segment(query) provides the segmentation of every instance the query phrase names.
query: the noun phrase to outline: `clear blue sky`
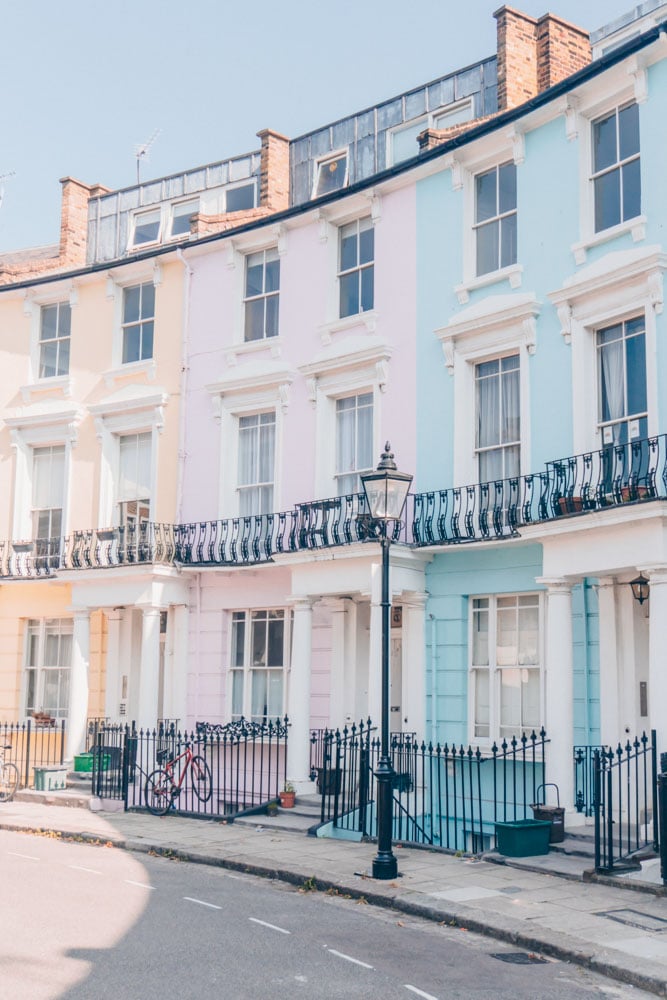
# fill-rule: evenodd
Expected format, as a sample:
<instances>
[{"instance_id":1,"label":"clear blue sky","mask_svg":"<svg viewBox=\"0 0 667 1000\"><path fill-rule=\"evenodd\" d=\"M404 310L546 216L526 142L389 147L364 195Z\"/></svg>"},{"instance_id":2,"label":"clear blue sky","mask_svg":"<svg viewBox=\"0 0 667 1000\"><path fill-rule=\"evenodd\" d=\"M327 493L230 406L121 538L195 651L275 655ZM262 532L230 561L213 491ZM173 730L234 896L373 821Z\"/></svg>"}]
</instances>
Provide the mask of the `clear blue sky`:
<instances>
[{"instance_id":1,"label":"clear blue sky","mask_svg":"<svg viewBox=\"0 0 667 1000\"><path fill-rule=\"evenodd\" d=\"M67 175L117 188L134 183L136 176L135 146L162 129L142 170L142 180L257 149L256 131L269 126L292 137L495 53L495 21L492 16L502 0L415 0L338 0L330 5L318 0L77 0L3 0L2 21L0 175L16 171L5 183L0 218L0 251L57 242L59 231L60 177ZM633 0L514 0L512 5L535 17L551 11L592 31L634 7Z\"/></svg>"}]
</instances>

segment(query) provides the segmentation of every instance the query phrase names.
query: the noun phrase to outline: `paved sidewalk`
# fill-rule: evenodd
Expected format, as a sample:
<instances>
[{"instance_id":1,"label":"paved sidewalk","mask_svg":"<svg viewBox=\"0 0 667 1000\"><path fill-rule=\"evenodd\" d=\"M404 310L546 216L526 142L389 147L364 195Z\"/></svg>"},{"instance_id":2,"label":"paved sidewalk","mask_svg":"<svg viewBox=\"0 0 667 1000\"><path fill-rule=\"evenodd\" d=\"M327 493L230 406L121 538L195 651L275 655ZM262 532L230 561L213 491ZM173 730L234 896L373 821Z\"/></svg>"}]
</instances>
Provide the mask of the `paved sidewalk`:
<instances>
[{"instance_id":1,"label":"paved sidewalk","mask_svg":"<svg viewBox=\"0 0 667 1000\"><path fill-rule=\"evenodd\" d=\"M270 828L268 819L260 816L256 826L187 819L172 815L159 819L143 813L93 812L84 808L15 801L0 806L0 829L35 831L47 830L140 852L172 853L182 859L240 870L324 889L330 888L408 913L481 932L531 951L573 962L667 998L667 898L610 885L589 884L552 875L418 849L396 847L401 877L391 882L378 882L367 876L375 850L375 845L317 838Z\"/></svg>"}]
</instances>

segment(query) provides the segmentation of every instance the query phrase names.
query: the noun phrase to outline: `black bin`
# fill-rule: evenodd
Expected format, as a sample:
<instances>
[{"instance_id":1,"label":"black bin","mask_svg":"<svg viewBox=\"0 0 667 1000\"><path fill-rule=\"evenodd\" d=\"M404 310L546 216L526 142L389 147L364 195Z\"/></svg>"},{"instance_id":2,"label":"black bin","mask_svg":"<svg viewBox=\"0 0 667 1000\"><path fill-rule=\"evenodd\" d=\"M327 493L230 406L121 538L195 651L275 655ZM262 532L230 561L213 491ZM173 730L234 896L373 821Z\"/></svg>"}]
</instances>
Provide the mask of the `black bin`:
<instances>
[{"instance_id":1,"label":"black bin","mask_svg":"<svg viewBox=\"0 0 667 1000\"><path fill-rule=\"evenodd\" d=\"M534 815L534 819L539 820L548 820L551 824L549 843L552 844L563 842L565 834L564 822L565 808L560 806L559 790L557 785L550 783L539 786L536 793L537 798L542 790L543 803L536 803L531 805ZM546 805L546 787L554 787L556 791L558 805L554 806Z\"/></svg>"}]
</instances>

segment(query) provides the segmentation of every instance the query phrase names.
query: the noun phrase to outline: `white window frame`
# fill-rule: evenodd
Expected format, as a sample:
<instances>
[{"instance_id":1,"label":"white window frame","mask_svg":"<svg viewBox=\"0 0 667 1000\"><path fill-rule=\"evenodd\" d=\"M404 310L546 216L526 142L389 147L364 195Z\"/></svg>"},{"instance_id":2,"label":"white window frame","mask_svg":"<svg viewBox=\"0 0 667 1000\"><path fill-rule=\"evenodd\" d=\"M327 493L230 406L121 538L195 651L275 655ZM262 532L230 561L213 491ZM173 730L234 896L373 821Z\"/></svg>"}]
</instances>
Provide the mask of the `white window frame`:
<instances>
[{"instance_id":1,"label":"white window frame","mask_svg":"<svg viewBox=\"0 0 667 1000\"><path fill-rule=\"evenodd\" d=\"M258 475L259 455L261 451L261 427L273 425L274 446L273 453L273 477L270 482L255 478L251 483L241 484L239 480L239 463L237 458L237 478L236 487L238 516L263 516L276 511L274 500L275 482L275 467L277 420L275 409L264 409L251 413L237 414L236 421L237 451L240 458L241 446L241 436L245 429L242 425L245 419L255 421L255 426L249 426L248 430L257 430L257 438L258 450L253 452L253 464L256 475ZM272 501L267 510L253 510L242 515L242 496L256 490L261 490L270 487L271 491ZM272 421L266 418L274 417Z\"/></svg>"},{"instance_id":2,"label":"white window frame","mask_svg":"<svg viewBox=\"0 0 667 1000\"><path fill-rule=\"evenodd\" d=\"M150 381L154 380L157 372L156 351L156 341L160 303L158 291L162 281L162 267L159 261L155 261L151 266L146 266L145 262L129 265L125 269L107 277L107 298L112 301L114 314L111 367L104 372L104 378L108 387L112 386L118 378L124 378L131 373L145 373ZM123 318L124 296L125 289L151 282L155 288L155 296L153 356L143 360L124 363L122 359L123 355L123 337L124 333Z\"/></svg>"},{"instance_id":3,"label":"white window frame","mask_svg":"<svg viewBox=\"0 0 667 1000\"><path fill-rule=\"evenodd\" d=\"M121 335L121 365L126 366L132 366L138 364L146 364L154 361L155 347L155 338L156 292L154 282L149 280L137 284L125 285L122 292ZM124 361L126 335L132 330L137 328L141 330L146 322L152 323L153 328L151 340L151 352L143 357L143 337L141 333L139 344L142 357L129 361ZM139 319L126 322L124 316L126 295L131 291L139 289L140 312ZM153 287L154 307L152 317L143 316L142 312L144 296L144 289Z\"/></svg>"},{"instance_id":4,"label":"white window frame","mask_svg":"<svg viewBox=\"0 0 667 1000\"><path fill-rule=\"evenodd\" d=\"M245 212L252 211L258 207L257 184L257 179L253 177L248 177L235 182L226 184L223 189L224 193L224 200L225 208L223 214L234 214L238 212ZM228 209L228 192L245 187L253 187L253 204L250 208L232 209Z\"/></svg>"},{"instance_id":5,"label":"white window frame","mask_svg":"<svg viewBox=\"0 0 667 1000\"><path fill-rule=\"evenodd\" d=\"M78 291L73 281L48 287L46 294L30 291L23 305L24 313L30 323L30 345L28 383L20 387L23 401L29 403L34 395L39 395L46 391L58 391L66 398L71 397L73 384L72 371L72 348L75 332L75 316L78 299ZM40 339L41 327L41 308L69 302L71 313L70 346L70 372L66 375L40 378L41 343Z\"/></svg>"},{"instance_id":6,"label":"white window frame","mask_svg":"<svg viewBox=\"0 0 667 1000\"><path fill-rule=\"evenodd\" d=\"M132 217L132 226L130 246L133 250L139 247L149 247L160 243L163 229L163 221L162 206L158 205L157 207L147 207L136 211ZM141 224L152 224L157 221L157 234L151 239L137 241L137 230Z\"/></svg>"},{"instance_id":7,"label":"white window frame","mask_svg":"<svg viewBox=\"0 0 667 1000\"><path fill-rule=\"evenodd\" d=\"M290 387L294 374L281 363L276 361L263 364L258 375L251 363L244 367L251 369L246 376L242 371L205 386L211 397L214 418L220 425L218 502L218 517L222 519L239 516L237 483L239 454L238 441L239 417L269 410L275 410L274 498L273 503L275 512L281 509L283 446L283 426L290 400Z\"/></svg>"},{"instance_id":8,"label":"white window frame","mask_svg":"<svg viewBox=\"0 0 667 1000\"><path fill-rule=\"evenodd\" d=\"M268 343L275 343L280 335L280 283L281 257L279 248L275 245L250 251L244 255L243 276L243 344ZM261 338L246 339L246 307L249 302L255 302L263 299L264 307L264 330ZM262 265L263 289L260 294L248 296L247 291L247 271L250 258L259 254L263 256ZM265 287L266 283L266 275L267 253L276 253L279 270L279 281L277 291L267 292ZM266 335L266 318L267 300L274 297L278 300L278 321L276 335Z\"/></svg>"},{"instance_id":9,"label":"white window frame","mask_svg":"<svg viewBox=\"0 0 667 1000\"><path fill-rule=\"evenodd\" d=\"M71 339L71 321L72 315L70 301L58 301L50 304L41 304L40 309L39 354L38 370L37 374L40 381L49 381L60 378L68 378L70 373ZM57 358L60 358L60 349L61 343L67 339L69 347L67 371L50 375L44 375L41 373L42 365L42 350L45 344L50 343L56 343L56 348ZM56 337L46 340L42 339L42 333L44 313L46 309L56 309ZM61 310L65 308L70 312L70 334L65 338L57 335L59 330Z\"/></svg>"},{"instance_id":10,"label":"white window frame","mask_svg":"<svg viewBox=\"0 0 667 1000\"><path fill-rule=\"evenodd\" d=\"M545 652L544 607L543 591L532 590L514 592L470 594L468 601L468 722L469 742L474 745L489 746L511 736L520 737L521 731L500 735L501 719L500 715L501 701L500 676L503 669L529 669L539 672L539 701L540 721L534 732L538 733L545 723ZM498 598L534 598L538 611L538 664L513 664L501 665L496 662ZM488 600L489 627L488 632L488 645L489 667L473 664L473 640L475 600ZM478 670L487 670L489 681L489 736L475 735L475 676ZM530 735L531 727L525 731Z\"/></svg>"},{"instance_id":11,"label":"white window frame","mask_svg":"<svg viewBox=\"0 0 667 1000\"><path fill-rule=\"evenodd\" d=\"M473 367L475 383L475 460L477 468L477 474L476 481L481 482L496 481L487 477L482 477L479 471L482 453L503 452L503 467L506 461L504 453L507 449L518 447L520 459L518 475L521 475L521 456L522 448L521 425L521 401L519 397L519 441L500 441L493 445L484 447L480 445L478 440L479 414L479 389L481 382L477 369L479 365L494 361L499 362L499 372L492 376L481 376L485 379L498 378L499 390L501 400L503 393L503 378L502 361L506 358L518 358L519 386L521 390L521 353L505 352L491 358L475 361ZM505 480L513 477L504 474L500 479Z\"/></svg>"},{"instance_id":12,"label":"white window frame","mask_svg":"<svg viewBox=\"0 0 667 1000\"><path fill-rule=\"evenodd\" d=\"M237 672L243 675L243 718L252 719L252 675L255 669L263 671L280 671L282 675L282 708L278 717L285 718L288 702L288 690L291 662L292 634L292 609L281 607L267 607L265 608L239 608L229 612L228 668L227 687L228 696L227 703L229 707L227 716L230 721L239 718L239 714L233 712L233 696L234 676ZM263 614L268 615L272 613L282 613L284 626L283 637L283 663L281 667L254 667L250 662L252 623L252 614ZM236 667L233 662L234 648L234 624L236 615L245 615L245 629L242 667ZM277 716L271 714L266 720L275 723Z\"/></svg>"},{"instance_id":13,"label":"white window frame","mask_svg":"<svg viewBox=\"0 0 667 1000\"><path fill-rule=\"evenodd\" d=\"M518 169L525 160L525 139L523 133L512 127L485 137L445 158L444 165L450 168L452 187L455 192L463 192L463 214L462 281L454 288L461 306L468 303L471 291L506 282L512 290L519 288L522 283L523 267L519 262L483 275L476 274L476 176L512 160ZM517 245L520 237L521 203L521 171L517 169Z\"/></svg>"},{"instance_id":14,"label":"white window frame","mask_svg":"<svg viewBox=\"0 0 667 1000\"><path fill-rule=\"evenodd\" d=\"M512 160L507 160L492 167L475 174L475 215L473 223L475 247L475 277L484 279L501 271L506 272L511 268L518 265L518 231L517 232L517 259L504 266L501 261L502 251L502 229L503 221L514 216L518 230L518 176L517 179L517 198L513 209L509 211L500 211L500 194L499 185L500 169L507 166L513 166L516 174L516 166ZM498 223L498 243L496 248L498 252L498 266L478 274L478 248L481 231L493 224ZM483 220L477 220L478 199L477 194L477 184L478 178L492 172L495 176L496 198L496 214Z\"/></svg>"},{"instance_id":15,"label":"white window frame","mask_svg":"<svg viewBox=\"0 0 667 1000\"><path fill-rule=\"evenodd\" d=\"M46 642L47 624L58 623L59 635L69 634L73 636L74 630L74 623L72 618L63 617L43 618L25 618L24 623L21 696L21 705L26 717L28 712L27 702L28 692L28 670L32 669L36 670L36 692L39 699L43 698L43 689L44 675L51 670L68 671L68 696L66 709L55 716L59 721L69 719L69 712L71 693L71 675L72 663L67 667L63 666L55 667L45 667L44 660ZM35 622L38 627L38 662L36 666L31 668L28 664L30 622ZM35 706L35 711L42 711L43 703ZM72 637L72 654L74 651L74 641Z\"/></svg>"},{"instance_id":16,"label":"white window frame","mask_svg":"<svg viewBox=\"0 0 667 1000\"><path fill-rule=\"evenodd\" d=\"M596 335L598 330L640 315L644 315L647 377L648 436L658 435L659 396L657 366L654 361L657 355L657 332L656 315L663 310L663 274L667 269L667 259L659 248L649 247L609 253L595 263L580 270L559 289L548 296L557 309L562 335L572 351L572 388L573 454L598 450L603 447L598 418L598 394L590 389L598 384Z\"/></svg>"},{"instance_id":17,"label":"white window frame","mask_svg":"<svg viewBox=\"0 0 667 1000\"><path fill-rule=\"evenodd\" d=\"M646 67L639 64L633 57L611 68L594 81L590 81L572 96L565 114L567 139L578 142L579 165L579 239L570 246L576 265L586 264L588 251L629 233L634 243L642 242L646 236L646 216L642 214L598 233L595 232L594 187L592 180L593 154L593 123L609 113L634 101L640 107L640 165L642 157L642 119L641 106L648 99L648 76Z\"/></svg>"},{"instance_id":18,"label":"white window frame","mask_svg":"<svg viewBox=\"0 0 667 1000\"><path fill-rule=\"evenodd\" d=\"M188 239L191 235L189 226L186 232L174 234L172 230L176 217L182 217L187 214L191 216L198 214L200 210L200 202L199 197L170 203L168 207L168 215L167 230L168 234L167 239L171 241ZM191 207L191 211L187 213L178 211L179 209Z\"/></svg>"},{"instance_id":19,"label":"white window frame","mask_svg":"<svg viewBox=\"0 0 667 1000\"><path fill-rule=\"evenodd\" d=\"M65 446L65 451L62 520L62 534L64 538L69 532L70 487L72 452L77 440L77 428L83 417L82 411L77 407L59 416L54 414L52 423L38 417L17 417L6 420L11 429L11 444L15 451L14 503L12 525L12 540L32 539L33 453L34 448L52 446Z\"/></svg>"},{"instance_id":20,"label":"white window frame","mask_svg":"<svg viewBox=\"0 0 667 1000\"><path fill-rule=\"evenodd\" d=\"M364 473L374 471L375 467L374 459L375 455L374 442L375 427L376 423L373 410L374 402L373 390L365 392L359 392L337 396L334 401L336 428L335 440L336 460L336 470L334 475L335 487L335 496L345 496L351 493L363 493L363 486L359 478ZM337 461L340 426L339 422L340 406L341 401L355 399L354 411L355 415L355 469L343 471L337 468ZM360 407L359 400L364 397L370 397L370 407L372 420L371 425L371 433L369 461L368 465L360 465L358 451L358 418ZM351 490L341 490L341 480L354 476L359 480L355 489Z\"/></svg>"},{"instance_id":21,"label":"white window frame","mask_svg":"<svg viewBox=\"0 0 667 1000\"><path fill-rule=\"evenodd\" d=\"M315 160L314 178L312 189L312 199L326 196L345 189L348 185L349 181L349 162L350 156L349 147L343 147L335 151L332 151ZM345 156L345 170L343 183L331 191L318 195L318 189L321 172L326 166Z\"/></svg>"},{"instance_id":22,"label":"white window frame","mask_svg":"<svg viewBox=\"0 0 667 1000\"><path fill-rule=\"evenodd\" d=\"M641 134L639 152L627 157L618 159L611 165L596 171L593 161L590 166L590 183L593 188L593 201L595 201L595 185L597 180L613 173L622 173L623 167L632 162L638 161L640 170L640 192L641 190ZM636 107L639 116L639 106L634 100L625 103L598 117L591 122L591 133L593 133L596 126L602 121L607 120L613 116L615 122L617 143L619 139L619 119L621 112L632 106ZM597 236L611 228L615 228L629 224L641 215L641 210L638 214L621 220L614 226L608 226L598 230L594 229ZM620 202L619 207L622 211L623 194L619 194Z\"/></svg>"},{"instance_id":23,"label":"white window frame","mask_svg":"<svg viewBox=\"0 0 667 1000\"><path fill-rule=\"evenodd\" d=\"M419 130L416 135L429 128L440 130L448 129L454 125L463 124L474 120L474 108L472 98L468 98L451 105L444 106L423 115L404 121L400 124L386 131L386 162L388 167L400 163L406 162L408 157L397 161L394 157L394 136L417 126ZM448 125L445 120L449 117L457 117L459 112L465 109L469 110L470 116L461 120ZM420 151L415 136L415 146L413 156L418 156Z\"/></svg>"},{"instance_id":24,"label":"white window frame","mask_svg":"<svg viewBox=\"0 0 667 1000\"><path fill-rule=\"evenodd\" d=\"M375 225L371 215L365 215L340 225L338 229L338 240L336 281L338 293L338 308L337 312L339 320L343 322L349 322L352 318L375 312L376 293L375 282L376 249L375 240ZM340 312L340 288L342 279L356 273L358 277L359 297L359 309L355 312L348 313L343 317ZM355 267L342 269L341 252L343 230L350 226L356 226L357 256L357 263ZM361 277L364 271L370 270L373 274L373 303L369 309L363 309L361 298ZM361 233L370 229L373 233L373 257L371 262L361 262L359 250ZM359 228L364 224L364 229Z\"/></svg>"},{"instance_id":25,"label":"white window frame","mask_svg":"<svg viewBox=\"0 0 667 1000\"><path fill-rule=\"evenodd\" d=\"M299 367L299 371L306 378L310 400L315 410L314 496L318 498L335 497L337 492L335 447L331 445L336 439L336 401L341 397L373 393L373 455L379 457L383 449L384 441L382 437L383 419L383 396L389 382L391 349L381 342L376 341L364 349L337 354L328 354L320 359Z\"/></svg>"},{"instance_id":26,"label":"white window frame","mask_svg":"<svg viewBox=\"0 0 667 1000\"><path fill-rule=\"evenodd\" d=\"M120 437L132 434L151 432L151 444L150 522L155 521L155 507L158 485L159 436L164 427L164 407L169 399L164 392L150 390L134 399L111 400L88 407L94 418L97 436L101 443L99 500L97 516L97 527L102 529L116 526L117 487L119 476Z\"/></svg>"},{"instance_id":27,"label":"white window frame","mask_svg":"<svg viewBox=\"0 0 667 1000\"><path fill-rule=\"evenodd\" d=\"M536 319L541 309L534 295L515 294L502 296L489 296L478 304L463 310L444 327L435 331L435 335L441 342L446 366L454 381L454 449L453 486L475 485L478 481L476 445L476 404L475 365L501 356L518 354L520 361L520 426L521 430L520 475L530 472L531 449L529 357L535 353L537 342L537 330Z\"/></svg>"}]
</instances>

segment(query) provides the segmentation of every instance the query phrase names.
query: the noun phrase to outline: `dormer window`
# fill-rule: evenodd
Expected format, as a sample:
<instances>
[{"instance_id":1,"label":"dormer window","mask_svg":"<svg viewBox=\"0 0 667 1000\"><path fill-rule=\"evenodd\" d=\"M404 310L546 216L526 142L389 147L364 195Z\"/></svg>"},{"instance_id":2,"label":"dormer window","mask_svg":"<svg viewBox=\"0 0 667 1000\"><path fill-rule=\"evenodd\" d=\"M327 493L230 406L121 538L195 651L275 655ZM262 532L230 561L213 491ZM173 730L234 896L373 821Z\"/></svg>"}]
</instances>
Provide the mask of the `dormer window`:
<instances>
[{"instance_id":1,"label":"dormer window","mask_svg":"<svg viewBox=\"0 0 667 1000\"><path fill-rule=\"evenodd\" d=\"M198 200L186 201L172 205L170 236L173 238L179 236L186 236L190 234L190 227L192 218L199 211L199 204Z\"/></svg>"},{"instance_id":2,"label":"dormer window","mask_svg":"<svg viewBox=\"0 0 667 1000\"><path fill-rule=\"evenodd\" d=\"M317 170L314 197L319 197L341 189L348 185L348 155L345 151L321 160L317 165Z\"/></svg>"},{"instance_id":3,"label":"dormer window","mask_svg":"<svg viewBox=\"0 0 667 1000\"><path fill-rule=\"evenodd\" d=\"M255 207L255 184L251 183L227 189L225 197L226 212L236 212L251 209Z\"/></svg>"},{"instance_id":4,"label":"dormer window","mask_svg":"<svg viewBox=\"0 0 667 1000\"><path fill-rule=\"evenodd\" d=\"M135 215L134 226L133 246L157 242L160 234L161 211L159 209Z\"/></svg>"}]
</instances>

